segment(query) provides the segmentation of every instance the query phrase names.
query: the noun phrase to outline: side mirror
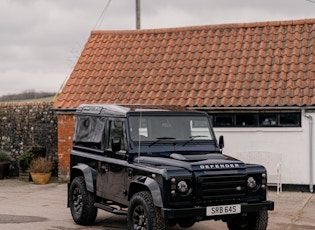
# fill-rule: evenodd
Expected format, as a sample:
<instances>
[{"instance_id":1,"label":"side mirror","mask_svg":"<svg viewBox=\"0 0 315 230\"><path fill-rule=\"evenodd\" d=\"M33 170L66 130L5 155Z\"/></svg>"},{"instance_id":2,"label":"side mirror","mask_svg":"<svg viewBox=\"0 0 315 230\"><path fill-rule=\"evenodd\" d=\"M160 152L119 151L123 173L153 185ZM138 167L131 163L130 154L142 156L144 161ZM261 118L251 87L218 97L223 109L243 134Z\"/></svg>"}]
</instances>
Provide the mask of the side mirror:
<instances>
[{"instance_id":1,"label":"side mirror","mask_svg":"<svg viewBox=\"0 0 315 230\"><path fill-rule=\"evenodd\" d=\"M219 139L219 148L222 150L224 147L224 136L220 136Z\"/></svg>"},{"instance_id":2,"label":"side mirror","mask_svg":"<svg viewBox=\"0 0 315 230\"><path fill-rule=\"evenodd\" d=\"M121 138L119 137L113 137L111 141L112 149L113 152L116 152L121 150Z\"/></svg>"}]
</instances>

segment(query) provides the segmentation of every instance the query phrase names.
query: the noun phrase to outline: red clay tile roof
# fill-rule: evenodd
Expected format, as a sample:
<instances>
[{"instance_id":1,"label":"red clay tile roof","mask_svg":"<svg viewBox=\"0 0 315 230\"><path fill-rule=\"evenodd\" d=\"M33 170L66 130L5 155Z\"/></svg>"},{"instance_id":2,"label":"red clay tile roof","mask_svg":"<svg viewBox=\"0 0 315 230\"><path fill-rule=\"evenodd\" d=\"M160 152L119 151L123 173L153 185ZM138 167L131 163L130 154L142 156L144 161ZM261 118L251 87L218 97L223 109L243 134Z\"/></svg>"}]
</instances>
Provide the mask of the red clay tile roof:
<instances>
[{"instance_id":1,"label":"red clay tile roof","mask_svg":"<svg viewBox=\"0 0 315 230\"><path fill-rule=\"evenodd\" d=\"M315 106L315 18L306 20L203 26L169 29L129 31L93 31L90 36L78 61L64 87L54 104L54 108L75 108L84 103L150 104L178 105L196 107L232 107Z\"/></svg>"}]
</instances>

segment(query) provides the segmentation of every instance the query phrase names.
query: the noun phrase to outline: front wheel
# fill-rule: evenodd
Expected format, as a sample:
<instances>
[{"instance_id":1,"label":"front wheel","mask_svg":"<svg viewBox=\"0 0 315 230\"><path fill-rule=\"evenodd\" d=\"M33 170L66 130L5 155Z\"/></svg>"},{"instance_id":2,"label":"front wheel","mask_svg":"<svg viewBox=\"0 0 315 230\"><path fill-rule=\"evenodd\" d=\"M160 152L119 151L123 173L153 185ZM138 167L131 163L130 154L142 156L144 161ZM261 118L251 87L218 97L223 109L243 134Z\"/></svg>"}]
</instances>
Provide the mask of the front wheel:
<instances>
[{"instance_id":1,"label":"front wheel","mask_svg":"<svg viewBox=\"0 0 315 230\"><path fill-rule=\"evenodd\" d=\"M135 230L139 229L144 230L165 230L165 222L162 217L161 212L159 208L155 207L152 197L150 193L146 191L136 193L132 198L128 210L128 217L127 215L128 223L128 230Z\"/></svg>"},{"instance_id":2,"label":"front wheel","mask_svg":"<svg viewBox=\"0 0 315 230\"><path fill-rule=\"evenodd\" d=\"M245 217L233 218L227 221L227 223L229 230L265 230L267 229L268 221L268 211L266 210L262 210L262 211L250 213Z\"/></svg>"},{"instance_id":3,"label":"front wheel","mask_svg":"<svg viewBox=\"0 0 315 230\"><path fill-rule=\"evenodd\" d=\"M78 224L83 225L91 225L95 221L97 214L97 209L94 205L95 201L95 196L94 194L87 191L85 182L84 177L76 177L71 183L69 191L69 204L73 220Z\"/></svg>"}]
</instances>

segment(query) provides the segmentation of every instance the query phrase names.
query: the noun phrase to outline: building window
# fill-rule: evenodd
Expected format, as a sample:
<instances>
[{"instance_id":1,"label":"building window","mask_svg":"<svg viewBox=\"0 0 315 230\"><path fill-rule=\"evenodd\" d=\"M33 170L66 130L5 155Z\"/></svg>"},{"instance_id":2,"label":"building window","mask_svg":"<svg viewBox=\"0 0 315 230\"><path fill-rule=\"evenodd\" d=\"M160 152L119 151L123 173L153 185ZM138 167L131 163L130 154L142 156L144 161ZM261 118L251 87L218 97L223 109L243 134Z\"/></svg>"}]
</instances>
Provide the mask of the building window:
<instances>
[{"instance_id":1,"label":"building window","mask_svg":"<svg viewBox=\"0 0 315 230\"><path fill-rule=\"evenodd\" d=\"M301 127L301 112L274 112L270 113L264 112L254 112L250 113L242 112L237 112L233 113L229 112L223 113L208 113L212 119L213 125L215 127Z\"/></svg>"},{"instance_id":2,"label":"building window","mask_svg":"<svg viewBox=\"0 0 315 230\"><path fill-rule=\"evenodd\" d=\"M247 114L246 113L242 114L235 114L235 126L242 127L246 127L244 126L251 127L255 127L256 125L256 117L251 114Z\"/></svg>"},{"instance_id":3,"label":"building window","mask_svg":"<svg viewBox=\"0 0 315 230\"><path fill-rule=\"evenodd\" d=\"M213 116L213 123L218 127L227 127L234 126L234 123L233 116L226 114L215 114L217 115Z\"/></svg>"}]
</instances>

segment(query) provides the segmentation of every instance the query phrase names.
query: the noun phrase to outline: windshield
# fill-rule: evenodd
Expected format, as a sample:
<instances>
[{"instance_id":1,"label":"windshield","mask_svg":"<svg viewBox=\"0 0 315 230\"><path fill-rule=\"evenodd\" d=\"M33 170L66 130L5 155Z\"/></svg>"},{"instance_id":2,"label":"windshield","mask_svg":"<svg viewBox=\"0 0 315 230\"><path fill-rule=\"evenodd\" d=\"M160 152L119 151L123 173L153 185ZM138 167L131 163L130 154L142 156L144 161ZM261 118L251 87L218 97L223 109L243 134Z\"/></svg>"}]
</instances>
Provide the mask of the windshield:
<instances>
[{"instance_id":1,"label":"windshield","mask_svg":"<svg viewBox=\"0 0 315 230\"><path fill-rule=\"evenodd\" d=\"M144 116L129 116L129 122L130 134L132 141L154 141L159 140L184 141L209 140L213 140L212 132L210 131L210 127L208 119L206 116Z\"/></svg>"}]
</instances>

